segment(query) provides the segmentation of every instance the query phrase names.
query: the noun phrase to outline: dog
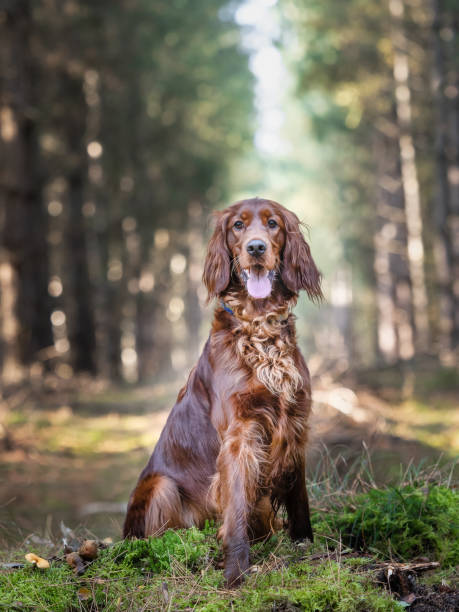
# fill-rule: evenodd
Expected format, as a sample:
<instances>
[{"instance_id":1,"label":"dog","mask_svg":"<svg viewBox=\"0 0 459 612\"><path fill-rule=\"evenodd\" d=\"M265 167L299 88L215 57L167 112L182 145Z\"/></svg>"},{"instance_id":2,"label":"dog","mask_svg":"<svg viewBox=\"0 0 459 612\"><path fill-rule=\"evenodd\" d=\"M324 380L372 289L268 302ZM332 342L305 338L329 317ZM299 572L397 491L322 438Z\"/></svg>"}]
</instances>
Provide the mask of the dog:
<instances>
[{"instance_id":1,"label":"dog","mask_svg":"<svg viewBox=\"0 0 459 612\"><path fill-rule=\"evenodd\" d=\"M204 266L203 279L210 300L218 298L209 337L198 362L181 390L151 457L130 497L124 527L124 538L158 535L170 528L202 527L208 518L222 522L217 536L223 541L225 578L228 586L233 587L240 583L249 566L249 543L267 537L280 525L275 516L281 506L286 509L286 527L293 540L313 539L306 486L305 459L311 398L310 375L296 342L295 317L291 312L302 289L314 300L322 299L321 277L302 234L298 217L278 203L267 199L254 198L241 201L216 214L215 230L210 240Z\"/></svg>"}]
</instances>

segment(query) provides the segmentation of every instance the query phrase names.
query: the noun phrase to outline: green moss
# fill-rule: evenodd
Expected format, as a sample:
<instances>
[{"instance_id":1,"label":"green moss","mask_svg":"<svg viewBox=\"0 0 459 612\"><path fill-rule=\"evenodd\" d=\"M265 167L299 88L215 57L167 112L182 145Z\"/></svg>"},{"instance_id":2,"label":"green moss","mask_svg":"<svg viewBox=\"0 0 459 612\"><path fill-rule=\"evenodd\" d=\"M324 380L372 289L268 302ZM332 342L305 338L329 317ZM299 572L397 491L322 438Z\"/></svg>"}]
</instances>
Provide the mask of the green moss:
<instances>
[{"instance_id":1,"label":"green moss","mask_svg":"<svg viewBox=\"0 0 459 612\"><path fill-rule=\"evenodd\" d=\"M340 532L343 543L353 548L371 550L390 557L394 556L404 560L427 555L447 566L459 563L459 493L444 486L429 486L420 484L382 489L373 489L368 492L356 496L352 501L332 507L325 513L314 512L315 527L318 532L327 537L336 539L336 534Z\"/></svg>"},{"instance_id":2,"label":"green moss","mask_svg":"<svg viewBox=\"0 0 459 612\"><path fill-rule=\"evenodd\" d=\"M271 573L257 579L249 580L242 590L242 597L234 605L234 609L242 611L249 610L288 609L288 605L307 611L333 610L347 612L363 610L379 612L390 611L396 609L396 603L382 591L376 587L366 575L359 575L341 567L338 563L328 561L315 566L306 561L288 567L281 571Z\"/></svg>"},{"instance_id":3,"label":"green moss","mask_svg":"<svg viewBox=\"0 0 459 612\"><path fill-rule=\"evenodd\" d=\"M75 589L70 568L61 564L52 564L49 570L40 570L31 565L21 570L13 571L0 575L0 609L12 610L19 609L36 609L42 611L63 612L69 609L68 606L73 597Z\"/></svg>"},{"instance_id":4,"label":"green moss","mask_svg":"<svg viewBox=\"0 0 459 612\"><path fill-rule=\"evenodd\" d=\"M106 556L128 567L139 567L145 571L170 573L175 565L179 564L190 570L196 569L206 564L219 553L216 538L216 529L208 524L203 531L193 528L185 530L168 531L161 537L151 537L144 540L125 540L114 546L105 553Z\"/></svg>"},{"instance_id":5,"label":"green moss","mask_svg":"<svg viewBox=\"0 0 459 612\"><path fill-rule=\"evenodd\" d=\"M215 538L215 527L209 526L203 531L192 529L166 533L160 538L153 538L143 541L120 542L103 551L82 577L78 577L62 562L54 562L49 570L41 571L31 567L20 570L0 573L0 609L29 609L59 612L78 610L104 611L148 609L161 610L195 609L204 612L218 612L232 608L239 611L254 610L363 610L381 612L394 609L395 604L386 593L373 584L369 574L350 570L334 562L325 562L315 565L304 557L306 550L291 543L284 532L254 547L252 559L258 565L239 590L226 591L222 571L215 566L220 547Z\"/></svg>"}]
</instances>

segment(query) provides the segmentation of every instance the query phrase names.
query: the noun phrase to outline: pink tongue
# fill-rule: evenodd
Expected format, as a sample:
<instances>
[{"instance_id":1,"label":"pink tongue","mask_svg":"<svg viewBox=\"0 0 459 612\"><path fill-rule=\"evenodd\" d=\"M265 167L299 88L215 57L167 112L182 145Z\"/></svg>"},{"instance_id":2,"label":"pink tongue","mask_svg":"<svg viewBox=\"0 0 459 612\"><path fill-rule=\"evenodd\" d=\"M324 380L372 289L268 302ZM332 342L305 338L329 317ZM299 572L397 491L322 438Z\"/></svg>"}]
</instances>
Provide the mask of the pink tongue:
<instances>
[{"instance_id":1,"label":"pink tongue","mask_svg":"<svg viewBox=\"0 0 459 612\"><path fill-rule=\"evenodd\" d=\"M256 277L253 273L247 281L247 289L250 295L254 298L259 299L264 298L270 295L271 291L271 283L267 275L262 277Z\"/></svg>"}]
</instances>

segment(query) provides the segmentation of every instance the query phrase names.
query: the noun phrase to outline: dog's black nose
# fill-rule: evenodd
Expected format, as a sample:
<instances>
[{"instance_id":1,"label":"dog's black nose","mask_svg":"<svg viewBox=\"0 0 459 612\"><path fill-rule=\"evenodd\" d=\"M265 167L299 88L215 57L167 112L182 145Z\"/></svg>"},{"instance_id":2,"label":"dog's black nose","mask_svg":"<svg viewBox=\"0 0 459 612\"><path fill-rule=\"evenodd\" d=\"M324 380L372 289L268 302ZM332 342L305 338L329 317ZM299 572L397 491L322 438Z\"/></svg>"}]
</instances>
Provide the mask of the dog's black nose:
<instances>
[{"instance_id":1,"label":"dog's black nose","mask_svg":"<svg viewBox=\"0 0 459 612\"><path fill-rule=\"evenodd\" d=\"M254 239L249 242L246 247L247 252L251 255L255 257L258 257L262 255L266 250L266 243L259 239Z\"/></svg>"}]
</instances>

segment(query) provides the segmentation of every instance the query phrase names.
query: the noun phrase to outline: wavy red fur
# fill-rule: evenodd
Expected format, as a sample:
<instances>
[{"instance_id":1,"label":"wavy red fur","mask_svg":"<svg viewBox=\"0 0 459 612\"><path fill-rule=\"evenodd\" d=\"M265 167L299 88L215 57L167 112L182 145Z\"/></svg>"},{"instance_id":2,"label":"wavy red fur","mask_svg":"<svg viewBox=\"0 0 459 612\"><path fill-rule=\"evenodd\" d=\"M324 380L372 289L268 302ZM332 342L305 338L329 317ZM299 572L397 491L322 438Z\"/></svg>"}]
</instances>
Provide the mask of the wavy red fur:
<instances>
[{"instance_id":1,"label":"wavy red fur","mask_svg":"<svg viewBox=\"0 0 459 612\"><path fill-rule=\"evenodd\" d=\"M170 414L157 445L131 496L124 527L124 537L143 537L162 533L165 529L203 525L207 518L222 521L219 533L225 552L225 575L228 585L238 584L249 566L249 542L269 536L279 525L276 514L281 505L286 509L288 530L293 539L312 538L305 475L305 458L311 397L309 372L296 343L295 318L290 312L301 288L312 298L321 298L320 275L300 230L298 217L277 203L257 198L236 203L218 215L215 231L210 241L203 277L210 298L218 297L232 313L217 304L209 338L198 362ZM264 299L253 299L246 288L245 279L251 273L269 275L272 293ZM264 251L254 256L248 247L262 241Z\"/></svg>"}]
</instances>

